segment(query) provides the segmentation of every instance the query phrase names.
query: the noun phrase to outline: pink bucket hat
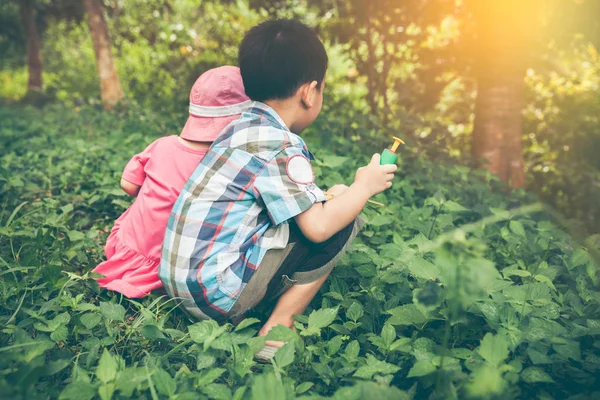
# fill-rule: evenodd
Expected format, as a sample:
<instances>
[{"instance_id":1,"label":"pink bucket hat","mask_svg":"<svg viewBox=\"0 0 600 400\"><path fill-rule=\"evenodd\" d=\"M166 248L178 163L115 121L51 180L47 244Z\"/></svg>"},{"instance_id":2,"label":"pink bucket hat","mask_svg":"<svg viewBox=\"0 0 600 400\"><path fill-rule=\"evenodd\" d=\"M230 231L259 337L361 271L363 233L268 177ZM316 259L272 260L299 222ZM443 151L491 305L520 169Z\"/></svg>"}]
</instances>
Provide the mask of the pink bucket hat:
<instances>
[{"instance_id":1,"label":"pink bucket hat","mask_svg":"<svg viewBox=\"0 0 600 400\"><path fill-rule=\"evenodd\" d=\"M213 142L227 125L238 118L252 103L245 93L242 78L238 67L230 66L223 66L206 71L198 78L192 88L190 94L189 117L180 135L183 139L202 142Z\"/></svg>"}]
</instances>

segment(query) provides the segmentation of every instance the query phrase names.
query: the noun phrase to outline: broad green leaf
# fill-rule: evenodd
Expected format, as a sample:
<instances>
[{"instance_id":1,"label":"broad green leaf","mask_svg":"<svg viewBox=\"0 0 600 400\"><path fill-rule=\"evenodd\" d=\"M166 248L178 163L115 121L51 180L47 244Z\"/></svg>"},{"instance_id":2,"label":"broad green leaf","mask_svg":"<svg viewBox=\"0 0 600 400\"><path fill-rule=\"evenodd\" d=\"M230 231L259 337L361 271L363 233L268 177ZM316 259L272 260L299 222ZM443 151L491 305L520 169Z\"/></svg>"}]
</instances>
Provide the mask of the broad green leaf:
<instances>
[{"instance_id":1,"label":"broad green leaf","mask_svg":"<svg viewBox=\"0 0 600 400\"><path fill-rule=\"evenodd\" d=\"M435 280L438 276L440 272L440 268L436 265L431 263L423 258L414 258L408 265L409 272L415 277L424 279Z\"/></svg>"},{"instance_id":2,"label":"broad green leaf","mask_svg":"<svg viewBox=\"0 0 600 400\"><path fill-rule=\"evenodd\" d=\"M87 313L80 316L79 318L81 322L87 329L91 329L98 325L101 321L102 317L100 314L95 313L91 312L93 313Z\"/></svg>"},{"instance_id":3,"label":"broad green leaf","mask_svg":"<svg viewBox=\"0 0 600 400\"><path fill-rule=\"evenodd\" d=\"M560 358L566 361L573 360L577 361L581 361L581 354L580 343L572 340L571 340L564 344L554 344L553 347L556 352Z\"/></svg>"},{"instance_id":4,"label":"broad green leaf","mask_svg":"<svg viewBox=\"0 0 600 400\"><path fill-rule=\"evenodd\" d=\"M552 363L552 359L545 354L531 347L527 348L527 353L533 364L537 365L540 364L548 364Z\"/></svg>"},{"instance_id":5,"label":"broad green leaf","mask_svg":"<svg viewBox=\"0 0 600 400\"><path fill-rule=\"evenodd\" d=\"M393 386L389 386L382 382L361 381L349 387L343 387L337 390L331 400L369 400L373 399L382 400L411 400L414 396L414 392L411 388L412 395Z\"/></svg>"},{"instance_id":6,"label":"broad green leaf","mask_svg":"<svg viewBox=\"0 0 600 400\"><path fill-rule=\"evenodd\" d=\"M290 342L298 339L298 334L291 329L285 326L281 325L277 325L270 330L266 337L267 340L281 341L286 342Z\"/></svg>"},{"instance_id":7,"label":"broad green leaf","mask_svg":"<svg viewBox=\"0 0 600 400\"><path fill-rule=\"evenodd\" d=\"M511 220L509 224L509 227L512 232L517 235L522 237L526 237L526 234L525 229L523 225L520 221L515 220Z\"/></svg>"},{"instance_id":8,"label":"broad green leaf","mask_svg":"<svg viewBox=\"0 0 600 400\"><path fill-rule=\"evenodd\" d=\"M115 384L113 383L105 383L98 388L98 392L101 399L104 400L111 400L114 392L115 390Z\"/></svg>"},{"instance_id":9,"label":"broad green leaf","mask_svg":"<svg viewBox=\"0 0 600 400\"><path fill-rule=\"evenodd\" d=\"M501 220L505 220L510 218L510 213L509 211L497 208L489 207L490 211L498 218Z\"/></svg>"},{"instance_id":10,"label":"broad green leaf","mask_svg":"<svg viewBox=\"0 0 600 400\"><path fill-rule=\"evenodd\" d=\"M534 279L540 282L545 283L549 287L554 290L556 290L556 289L551 279L544 275L539 274L534 276Z\"/></svg>"},{"instance_id":11,"label":"broad green leaf","mask_svg":"<svg viewBox=\"0 0 600 400\"><path fill-rule=\"evenodd\" d=\"M243 387L239 387L234 393L232 400L242 400L244 397L246 390L247 392L248 387L246 386L241 386Z\"/></svg>"},{"instance_id":12,"label":"broad green leaf","mask_svg":"<svg viewBox=\"0 0 600 400\"><path fill-rule=\"evenodd\" d=\"M419 377L427 375L431 373L435 372L436 368L430 361L424 360L418 360L413 366L410 370L407 376L408 378L415 377Z\"/></svg>"},{"instance_id":13,"label":"broad green leaf","mask_svg":"<svg viewBox=\"0 0 600 400\"><path fill-rule=\"evenodd\" d=\"M342 345L344 341L344 337L340 335L336 335L338 336L335 336L327 342L327 353L331 356L333 356L337 354Z\"/></svg>"},{"instance_id":14,"label":"broad green leaf","mask_svg":"<svg viewBox=\"0 0 600 400\"><path fill-rule=\"evenodd\" d=\"M364 312L364 310L362 306L357 302L353 302L346 312L346 317L351 320L356 322L359 319L363 316Z\"/></svg>"},{"instance_id":15,"label":"broad green leaf","mask_svg":"<svg viewBox=\"0 0 600 400\"><path fill-rule=\"evenodd\" d=\"M96 387L90 383L82 381L75 381L66 386L62 391L59 396L59 400L91 400L96 394Z\"/></svg>"},{"instance_id":16,"label":"broad green leaf","mask_svg":"<svg viewBox=\"0 0 600 400\"><path fill-rule=\"evenodd\" d=\"M589 253L585 250L583 248L579 247L572 254L570 260L570 268L574 268L583 265L585 265L590 262L590 258Z\"/></svg>"},{"instance_id":17,"label":"broad green leaf","mask_svg":"<svg viewBox=\"0 0 600 400\"><path fill-rule=\"evenodd\" d=\"M62 214L67 214L73 211L74 209L74 208L73 204L68 204L60 208L60 210L64 213Z\"/></svg>"},{"instance_id":18,"label":"broad green leaf","mask_svg":"<svg viewBox=\"0 0 600 400\"><path fill-rule=\"evenodd\" d=\"M295 353L295 347L293 343L287 343L277 350L274 357L276 363L281 369L289 365L294 361Z\"/></svg>"},{"instance_id":19,"label":"broad green leaf","mask_svg":"<svg viewBox=\"0 0 600 400\"><path fill-rule=\"evenodd\" d=\"M134 390L138 388L138 386L147 381L147 373L145 368L137 367L130 367L118 372L117 377L115 383L117 388L120 392L120 394L126 397L131 397Z\"/></svg>"},{"instance_id":20,"label":"broad green leaf","mask_svg":"<svg viewBox=\"0 0 600 400\"><path fill-rule=\"evenodd\" d=\"M216 321L212 320L206 320L189 326L188 325L188 330L191 338L194 342L203 344L203 348L205 351L209 349L213 341L226 332L229 328L228 324L223 325L219 325Z\"/></svg>"},{"instance_id":21,"label":"broad green leaf","mask_svg":"<svg viewBox=\"0 0 600 400\"><path fill-rule=\"evenodd\" d=\"M547 338L564 335L566 329L559 324L557 322L533 317L535 318L530 318L527 327L523 331L529 341L536 341Z\"/></svg>"},{"instance_id":22,"label":"broad green leaf","mask_svg":"<svg viewBox=\"0 0 600 400\"><path fill-rule=\"evenodd\" d=\"M487 333L481 342L477 351L492 367L496 367L502 363L509 355L508 342L504 336Z\"/></svg>"},{"instance_id":23,"label":"broad green leaf","mask_svg":"<svg viewBox=\"0 0 600 400\"><path fill-rule=\"evenodd\" d=\"M47 337L42 339L41 338L35 341L29 338L27 342L21 343L16 343L15 346L23 346L24 353L22 358L25 363L30 363L34 359L39 356L43 354L47 351L55 347L55 343L47 339ZM10 346L5 347L1 350L6 350L10 348Z\"/></svg>"},{"instance_id":24,"label":"broad green leaf","mask_svg":"<svg viewBox=\"0 0 600 400\"><path fill-rule=\"evenodd\" d=\"M259 352L264 346L268 336L267 334L267 337L263 336L261 336L255 337L249 340L247 344L249 349L252 354L253 355ZM269 334L271 333L270 331Z\"/></svg>"},{"instance_id":25,"label":"broad green leaf","mask_svg":"<svg viewBox=\"0 0 600 400\"><path fill-rule=\"evenodd\" d=\"M413 348L415 355L429 353L433 352L435 346L435 342L432 339L424 337L423 337L416 339L413 344Z\"/></svg>"},{"instance_id":26,"label":"broad green leaf","mask_svg":"<svg viewBox=\"0 0 600 400\"><path fill-rule=\"evenodd\" d=\"M251 400L283 400L287 398L286 390L282 382L276 377L274 373L269 372L258 375L255 376L251 387Z\"/></svg>"},{"instance_id":27,"label":"broad green leaf","mask_svg":"<svg viewBox=\"0 0 600 400\"><path fill-rule=\"evenodd\" d=\"M68 330L66 326L64 325L60 325L50 334L50 338L55 341L63 341L67 340L68 336Z\"/></svg>"},{"instance_id":28,"label":"broad green leaf","mask_svg":"<svg viewBox=\"0 0 600 400\"><path fill-rule=\"evenodd\" d=\"M119 304L112 303L106 302L100 302L100 310L102 314L106 319L110 320L123 322L125 317L126 310Z\"/></svg>"},{"instance_id":29,"label":"broad green leaf","mask_svg":"<svg viewBox=\"0 0 600 400\"><path fill-rule=\"evenodd\" d=\"M117 372L117 363L113 355L110 354L107 349L104 349L103 353L99 361L98 365L96 369L96 375L98 379L104 383L108 383L115 379Z\"/></svg>"},{"instance_id":30,"label":"broad green leaf","mask_svg":"<svg viewBox=\"0 0 600 400\"><path fill-rule=\"evenodd\" d=\"M140 332L145 338L150 339L165 339L166 337L156 325L149 324L145 324L140 330Z\"/></svg>"},{"instance_id":31,"label":"broad green leaf","mask_svg":"<svg viewBox=\"0 0 600 400\"><path fill-rule=\"evenodd\" d=\"M214 364L216 360L214 356L205 353L199 352L196 357L197 361L197 367L195 367L199 370L204 369L211 367Z\"/></svg>"},{"instance_id":32,"label":"broad green leaf","mask_svg":"<svg viewBox=\"0 0 600 400\"><path fill-rule=\"evenodd\" d=\"M411 343L412 341L410 338L402 337L392 343L390 347L390 351L398 351L406 353L410 353L412 349Z\"/></svg>"},{"instance_id":33,"label":"broad green leaf","mask_svg":"<svg viewBox=\"0 0 600 400\"><path fill-rule=\"evenodd\" d=\"M368 221L368 225L371 226L375 227L379 227L390 224L394 221L393 220L390 216L386 215L378 215Z\"/></svg>"},{"instance_id":34,"label":"broad green leaf","mask_svg":"<svg viewBox=\"0 0 600 400\"><path fill-rule=\"evenodd\" d=\"M162 330L164 331L163 332L170 336L171 338L176 340L179 339L180 339L187 335L183 332L177 329L166 328Z\"/></svg>"},{"instance_id":35,"label":"broad green leaf","mask_svg":"<svg viewBox=\"0 0 600 400\"><path fill-rule=\"evenodd\" d=\"M309 316L308 324L309 328L313 328L320 329L324 328L330 325L335 319L337 315L338 309L337 307L335 308L325 308L318 310L313 311Z\"/></svg>"},{"instance_id":36,"label":"broad green leaf","mask_svg":"<svg viewBox=\"0 0 600 400\"><path fill-rule=\"evenodd\" d=\"M44 366L42 374L44 376L51 376L59 372L68 366L72 364L71 360L69 359L60 359L53 361L47 362Z\"/></svg>"},{"instance_id":37,"label":"broad green leaf","mask_svg":"<svg viewBox=\"0 0 600 400\"><path fill-rule=\"evenodd\" d=\"M394 327L393 326L389 324L385 324L382 330L381 336L387 348L390 348L396 338L396 331Z\"/></svg>"},{"instance_id":38,"label":"broad green leaf","mask_svg":"<svg viewBox=\"0 0 600 400\"><path fill-rule=\"evenodd\" d=\"M306 392L312 388L314 384L315 383L309 382L304 382L297 386L295 390L296 394L301 394Z\"/></svg>"},{"instance_id":39,"label":"broad green leaf","mask_svg":"<svg viewBox=\"0 0 600 400\"><path fill-rule=\"evenodd\" d=\"M391 317L385 322L392 325L415 325L418 327L422 326L427 321L427 317L413 304L408 304L401 306L397 307L390 310L387 313L391 314Z\"/></svg>"},{"instance_id":40,"label":"broad green leaf","mask_svg":"<svg viewBox=\"0 0 600 400\"><path fill-rule=\"evenodd\" d=\"M450 201L446 201L443 205L443 209L450 212L461 212L468 211L468 209L467 209L461 205L453 201L449 200Z\"/></svg>"},{"instance_id":41,"label":"broad green leaf","mask_svg":"<svg viewBox=\"0 0 600 400\"><path fill-rule=\"evenodd\" d=\"M170 375L170 374L162 369L156 369L152 375L152 380L158 392L166 396L171 396L176 393L177 385L175 381Z\"/></svg>"},{"instance_id":42,"label":"broad green leaf","mask_svg":"<svg viewBox=\"0 0 600 400\"><path fill-rule=\"evenodd\" d=\"M360 345L358 341L357 340L353 340L346 346L344 354L348 360L353 360L357 359L358 356L360 351Z\"/></svg>"},{"instance_id":43,"label":"broad green leaf","mask_svg":"<svg viewBox=\"0 0 600 400\"><path fill-rule=\"evenodd\" d=\"M223 384L214 383L202 388L202 391L207 395L209 399L220 400L230 400L232 397L231 391L229 387Z\"/></svg>"},{"instance_id":44,"label":"broad green leaf","mask_svg":"<svg viewBox=\"0 0 600 400\"><path fill-rule=\"evenodd\" d=\"M416 245L417 249L421 252L422 252L427 248L431 248L431 246L433 242L431 240L427 239L427 237L421 233L419 233L411 239L408 243L410 246Z\"/></svg>"},{"instance_id":45,"label":"broad green leaf","mask_svg":"<svg viewBox=\"0 0 600 400\"><path fill-rule=\"evenodd\" d=\"M34 325L34 328L39 331L44 332L52 332L58 327L51 327L44 323L40 322L36 322Z\"/></svg>"},{"instance_id":46,"label":"broad green leaf","mask_svg":"<svg viewBox=\"0 0 600 400\"><path fill-rule=\"evenodd\" d=\"M83 240L85 238L85 234L82 232L74 230L71 230L67 232L69 239L71 242L75 242Z\"/></svg>"},{"instance_id":47,"label":"broad green leaf","mask_svg":"<svg viewBox=\"0 0 600 400\"><path fill-rule=\"evenodd\" d=\"M69 324L71 318L70 317L69 313L64 312L56 316L52 321L51 325L56 326Z\"/></svg>"},{"instance_id":48,"label":"broad green leaf","mask_svg":"<svg viewBox=\"0 0 600 400\"><path fill-rule=\"evenodd\" d=\"M246 343L254 336L255 330L250 330L240 333L231 333L227 332L227 326L222 326L213 331L212 335L204 342L203 346L205 351L210 348L218 350L222 350L229 351L232 346Z\"/></svg>"},{"instance_id":49,"label":"broad green leaf","mask_svg":"<svg viewBox=\"0 0 600 400\"><path fill-rule=\"evenodd\" d=\"M477 398L493 398L493 396L503 394L506 384L499 369L490 365L484 365L472 374L472 381L468 383L467 390L470 395Z\"/></svg>"},{"instance_id":50,"label":"broad green leaf","mask_svg":"<svg viewBox=\"0 0 600 400\"><path fill-rule=\"evenodd\" d=\"M400 369L398 366L379 360L372 355L367 353L367 365L362 366L355 372L353 376L365 379L371 379L372 376L376 374L380 374L384 375L396 373Z\"/></svg>"},{"instance_id":51,"label":"broad green leaf","mask_svg":"<svg viewBox=\"0 0 600 400\"><path fill-rule=\"evenodd\" d=\"M521 379L528 383L550 382L554 382L552 378L542 369L538 367L529 367L521 372Z\"/></svg>"},{"instance_id":52,"label":"broad green leaf","mask_svg":"<svg viewBox=\"0 0 600 400\"><path fill-rule=\"evenodd\" d=\"M99 307L93 304L89 303L81 303L77 305L77 310L80 311L84 312L87 311L96 311L100 308Z\"/></svg>"},{"instance_id":53,"label":"broad green leaf","mask_svg":"<svg viewBox=\"0 0 600 400\"><path fill-rule=\"evenodd\" d=\"M188 326L188 331L192 340L197 343L203 343L210 335L214 329L215 321L201 321L203 322L196 323Z\"/></svg>"},{"instance_id":54,"label":"broad green leaf","mask_svg":"<svg viewBox=\"0 0 600 400\"><path fill-rule=\"evenodd\" d=\"M473 357L473 353L471 350L464 348L456 348L451 350L452 356L459 359L467 360Z\"/></svg>"},{"instance_id":55,"label":"broad green leaf","mask_svg":"<svg viewBox=\"0 0 600 400\"><path fill-rule=\"evenodd\" d=\"M513 267L509 267L502 270L502 274L506 277L514 276L525 277L531 276L531 274L529 271L525 270L517 269L519 268L515 266Z\"/></svg>"},{"instance_id":56,"label":"broad green leaf","mask_svg":"<svg viewBox=\"0 0 600 400\"><path fill-rule=\"evenodd\" d=\"M223 368L214 368L208 369L203 371L196 379L196 386L200 387L205 386L213 382L221 376L227 370Z\"/></svg>"},{"instance_id":57,"label":"broad green leaf","mask_svg":"<svg viewBox=\"0 0 600 400\"><path fill-rule=\"evenodd\" d=\"M242 330L248 327L260 322L260 320L256 318L246 318L237 325L235 329L235 332Z\"/></svg>"}]
</instances>

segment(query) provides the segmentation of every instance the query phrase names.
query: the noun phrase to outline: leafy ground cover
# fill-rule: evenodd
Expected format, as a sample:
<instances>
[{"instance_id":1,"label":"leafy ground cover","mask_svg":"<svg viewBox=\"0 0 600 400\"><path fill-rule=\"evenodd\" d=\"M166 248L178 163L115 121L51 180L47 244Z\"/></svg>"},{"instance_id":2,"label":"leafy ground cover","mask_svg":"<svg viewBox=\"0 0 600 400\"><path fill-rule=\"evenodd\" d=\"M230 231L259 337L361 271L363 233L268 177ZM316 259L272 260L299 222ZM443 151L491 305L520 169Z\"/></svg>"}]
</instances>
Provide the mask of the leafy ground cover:
<instances>
[{"instance_id":1,"label":"leafy ground cover","mask_svg":"<svg viewBox=\"0 0 600 400\"><path fill-rule=\"evenodd\" d=\"M44 110L4 108L0 111L0 398L115 399L119 398L178 399L255 399L316 398L357 399L487 398L600 399L600 299L597 270L591 256L600 246L598 234L576 243L527 193L503 194L497 181L487 173L426 159L418 149L405 148L401 171L392 189L376 199L386 207L369 206L365 213L368 224L305 315L297 317L296 330L274 328L270 338L288 341L269 366L255 363L252 356L263 344L255 335L264 315L258 312L237 325L187 321L173 301L157 295L136 302L99 289L88 272L102 259L102 246L113 221L131 202L116 186L127 159L159 135L180 132L176 121L125 110L113 115L86 108L79 110L51 107ZM316 172L323 187L351 179L354 169L365 161L369 151L380 150L381 142L354 144L334 139L348 123L332 110L307 137L317 156ZM318 130L332 132L331 136L316 135ZM334 143L341 153L331 153Z\"/></svg>"}]
</instances>

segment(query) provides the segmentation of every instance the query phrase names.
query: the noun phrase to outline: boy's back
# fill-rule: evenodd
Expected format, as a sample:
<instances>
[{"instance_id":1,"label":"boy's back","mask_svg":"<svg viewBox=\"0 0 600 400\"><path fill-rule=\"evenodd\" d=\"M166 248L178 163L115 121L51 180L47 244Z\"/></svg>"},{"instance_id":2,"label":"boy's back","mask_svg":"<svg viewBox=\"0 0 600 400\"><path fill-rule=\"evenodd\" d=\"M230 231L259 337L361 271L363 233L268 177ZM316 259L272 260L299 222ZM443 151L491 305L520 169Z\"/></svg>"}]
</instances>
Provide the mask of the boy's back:
<instances>
[{"instance_id":1,"label":"boy's back","mask_svg":"<svg viewBox=\"0 0 600 400\"><path fill-rule=\"evenodd\" d=\"M289 226L283 223L304 211L316 202L325 200L324 194L313 182L312 170L308 161L312 156L301 138L288 130L281 118L267 105L257 101L217 139L184 188L175 206L166 232L160 276L166 287L172 288L173 295L182 298L187 309L197 309L204 314L197 317L218 318L229 311L269 249L282 249L288 244Z\"/></svg>"}]
</instances>

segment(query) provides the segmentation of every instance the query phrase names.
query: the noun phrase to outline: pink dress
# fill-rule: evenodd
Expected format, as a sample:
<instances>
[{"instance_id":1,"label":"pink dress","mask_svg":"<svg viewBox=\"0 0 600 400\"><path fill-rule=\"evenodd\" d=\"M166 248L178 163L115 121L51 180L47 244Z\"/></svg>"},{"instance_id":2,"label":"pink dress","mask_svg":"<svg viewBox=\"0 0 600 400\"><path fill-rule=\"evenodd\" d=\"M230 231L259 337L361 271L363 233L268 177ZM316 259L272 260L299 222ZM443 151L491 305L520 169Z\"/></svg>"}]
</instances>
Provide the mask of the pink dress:
<instances>
[{"instance_id":1,"label":"pink dress","mask_svg":"<svg viewBox=\"0 0 600 400\"><path fill-rule=\"evenodd\" d=\"M97 280L101 287L121 293L130 298L139 298L162 286L158 273L162 245L166 227L172 208L184 185L204 156L207 151L190 149L180 142L177 135L161 138L152 143L141 153L134 156L125 167L122 178L141 187L136 200L116 221L105 246L106 261L98 265L93 271L106 276Z\"/></svg>"}]
</instances>

